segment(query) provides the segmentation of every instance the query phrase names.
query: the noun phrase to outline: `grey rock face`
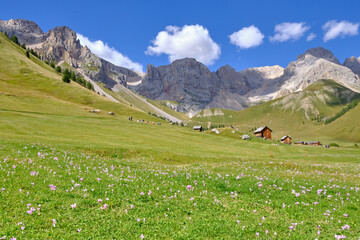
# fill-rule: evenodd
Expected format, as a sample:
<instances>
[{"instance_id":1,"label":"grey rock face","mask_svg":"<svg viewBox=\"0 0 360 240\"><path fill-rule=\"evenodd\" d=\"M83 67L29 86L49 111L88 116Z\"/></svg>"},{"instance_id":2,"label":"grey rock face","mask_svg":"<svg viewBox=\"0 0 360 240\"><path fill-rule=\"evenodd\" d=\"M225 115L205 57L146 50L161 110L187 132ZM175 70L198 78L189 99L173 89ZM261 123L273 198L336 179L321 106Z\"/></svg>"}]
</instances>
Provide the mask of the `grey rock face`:
<instances>
[{"instance_id":1,"label":"grey rock face","mask_svg":"<svg viewBox=\"0 0 360 240\"><path fill-rule=\"evenodd\" d=\"M119 83L126 86L127 81L137 81L142 78L134 71L121 67L115 65L99 57L91 52L90 49L85 46L81 46L80 41L77 39L76 32L65 26L55 28L46 33L42 32L41 28L35 23L31 21L19 19L4 21L0 21L0 31L7 31L10 36L16 35L18 38L20 43L24 43L29 47L40 53L42 60L54 61L59 62L64 61L74 68L78 68L86 75L96 81L104 83L111 88L116 84Z\"/></svg>"},{"instance_id":2,"label":"grey rock face","mask_svg":"<svg viewBox=\"0 0 360 240\"><path fill-rule=\"evenodd\" d=\"M265 101L289 95L293 92L301 91L311 84L320 79L332 79L349 88L356 91L360 91L360 80L358 75L360 72L360 64L358 59L352 58L346 61L343 66L331 52L321 47L308 49L304 54L298 56L297 61L292 62L284 69L279 66L251 68L239 72L228 65L222 67L215 72L210 72L207 67L193 59L186 59L176 60L171 65L155 67L149 64L146 75L141 84L135 87L140 94L152 99L171 100L176 101L184 105L187 111L194 111L206 108L212 108L217 107L238 110L244 109L258 102Z\"/></svg>"},{"instance_id":3,"label":"grey rock face","mask_svg":"<svg viewBox=\"0 0 360 240\"><path fill-rule=\"evenodd\" d=\"M31 44L36 44L42 42L47 38L47 34L42 32L41 28L34 22L32 21L20 19L13 19L6 21L1 21L0 19L0 29L1 33L6 31L9 37L16 35L17 36L20 43L25 43L26 45Z\"/></svg>"},{"instance_id":4,"label":"grey rock face","mask_svg":"<svg viewBox=\"0 0 360 240\"><path fill-rule=\"evenodd\" d=\"M348 68L350 69L356 74L360 76L360 57L358 58L357 58L353 56L354 57L352 57L345 59L344 63L343 65Z\"/></svg>"},{"instance_id":5,"label":"grey rock face","mask_svg":"<svg viewBox=\"0 0 360 240\"><path fill-rule=\"evenodd\" d=\"M214 88L218 84L218 80L214 74L212 74L206 66L192 58L184 58L186 59L177 60L166 66L160 66L156 68L152 65L147 65L147 72L141 84L133 88L141 95L154 99L163 100L171 100L179 102L188 109L194 108L197 109L207 105L212 99L216 92Z\"/></svg>"},{"instance_id":6,"label":"grey rock face","mask_svg":"<svg viewBox=\"0 0 360 240\"><path fill-rule=\"evenodd\" d=\"M210 72L206 66L192 58L187 58L174 61L171 65L160 66L155 68L153 65L148 65L146 74L141 84L132 88L140 94L151 99L177 101L188 111L197 111L206 108L210 108L217 107L238 110L248 107L249 103L246 95L254 89L259 88L267 84L266 81L279 76L283 73L283 69L279 66L247 69L238 73L234 68L227 65L222 67L215 72Z\"/></svg>"}]
</instances>

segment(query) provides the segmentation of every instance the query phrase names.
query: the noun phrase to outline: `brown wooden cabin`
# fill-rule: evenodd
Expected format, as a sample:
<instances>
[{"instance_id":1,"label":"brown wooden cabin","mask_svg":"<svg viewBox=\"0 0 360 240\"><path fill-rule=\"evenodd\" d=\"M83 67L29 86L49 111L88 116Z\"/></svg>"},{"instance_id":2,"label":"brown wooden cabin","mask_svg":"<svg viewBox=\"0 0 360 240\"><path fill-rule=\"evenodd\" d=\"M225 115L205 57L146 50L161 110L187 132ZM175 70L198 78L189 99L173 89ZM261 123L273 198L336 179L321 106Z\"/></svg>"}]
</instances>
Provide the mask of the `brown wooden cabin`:
<instances>
[{"instance_id":1,"label":"brown wooden cabin","mask_svg":"<svg viewBox=\"0 0 360 240\"><path fill-rule=\"evenodd\" d=\"M271 139L271 134L272 130L266 126L262 127L261 127L257 129L256 130L254 133L256 137L266 138L267 139Z\"/></svg>"},{"instance_id":2,"label":"brown wooden cabin","mask_svg":"<svg viewBox=\"0 0 360 240\"><path fill-rule=\"evenodd\" d=\"M304 145L304 142L302 141L298 141L294 144L300 145Z\"/></svg>"},{"instance_id":3,"label":"brown wooden cabin","mask_svg":"<svg viewBox=\"0 0 360 240\"><path fill-rule=\"evenodd\" d=\"M291 144L291 142L292 138L289 136L287 135L285 136L280 139L281 143L290 144Z\"/></svg>"},{"instance_id":4,"label":"brown wooden cabin","mask_svg":"<svg viewBox=\"0 0 360 240\"><path fill-rule=\"evenodd\" d=\"M194 130L198 131L202 131L202 126L194 126L193 129Z\"/></svg>"}]
</instances>

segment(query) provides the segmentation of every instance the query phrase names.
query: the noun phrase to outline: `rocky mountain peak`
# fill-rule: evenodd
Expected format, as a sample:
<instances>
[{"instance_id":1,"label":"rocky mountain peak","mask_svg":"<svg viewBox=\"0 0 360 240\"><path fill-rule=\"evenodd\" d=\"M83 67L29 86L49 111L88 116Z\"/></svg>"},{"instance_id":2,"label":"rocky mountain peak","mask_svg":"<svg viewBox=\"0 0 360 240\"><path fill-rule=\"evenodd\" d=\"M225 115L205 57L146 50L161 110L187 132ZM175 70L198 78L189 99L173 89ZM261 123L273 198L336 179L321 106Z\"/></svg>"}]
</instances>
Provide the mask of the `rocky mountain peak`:
<instances>
[{"instance_id":1,"label":"rocky mountain peak","mask_svg":"<svg viewBox=\"0 0 360 240\"><path fill-rule=\"evenodd\" d=\"M16 35L18 38L20 43L25 43L26 45L31 44L37 44L44 41L46 39L47 35L46 33L43 33L41 29L35 22L27 20L21 19L11 19L7 21L1 21L0 19L0 31L4 32L6 31L9 37Z\"/></svg>"},{"instance_id":2,"label":"rocky mountain peak","mask_svg":"<svg viewBox=\"0 0 360 240\"><path fill-rule=\"evenodd\" d=\"M8 28L12 28L22 32L29 32L37 34L41 34L42 32L41 28L34 22L29 20L19 19L11 19L7 21L1 21L0 19L0 25L2 24L8 27Z\"/></svg>"},{"instance_id":3,"label":"rocky mountain peak","mask_svg":"<svg viewBox=\"0 0 360 240\"><path fill-rule=\"evenodd\" d=\"M340 64L339 60L335 57L331 51L322 47L318 47L316 48L312 48L307 50L304 55L299 55L297 61L301 61L305 59L307 56L311 56L318 59L319 58L321 58L337 64Z\"/></svg>"}]
</instances>

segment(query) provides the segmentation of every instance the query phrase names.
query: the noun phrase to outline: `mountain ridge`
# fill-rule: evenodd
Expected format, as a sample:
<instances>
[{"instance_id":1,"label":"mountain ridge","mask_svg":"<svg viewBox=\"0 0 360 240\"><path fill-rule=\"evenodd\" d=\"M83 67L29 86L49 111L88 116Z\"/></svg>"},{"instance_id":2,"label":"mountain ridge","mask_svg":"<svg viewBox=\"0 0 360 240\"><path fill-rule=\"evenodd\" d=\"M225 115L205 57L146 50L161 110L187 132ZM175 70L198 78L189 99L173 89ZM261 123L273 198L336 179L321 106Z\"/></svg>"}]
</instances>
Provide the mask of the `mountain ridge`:
<instances>
[{"instance_id":1,"label":"mountain ridge","mask_svg":"<svg viewBox=\"0 0 360 240\"><path fill-rule=\"evenodd\" d=\"M6 21L0 21L0 31L7 31L9 35L17 35L20 42L26 44L40 53L42 60L54 61L59 62L64 61L74 68L80 68L82 72L92 80L106 84L108 88L116 91L118 84L132 89L141 95L150 99L174 101L178 103L178 110L187 112L189 116L193 116L202 109L219 107L224 109L241 110L262 102L288 95L294 92L302 91L314 82L320 79L331 79L355 91L360 92L360 58L353 57L346 59L343 65L329 50L320 47L308 49L304 54L299 54L296 61L290 62L286 68L277 65L245 69L239 72L229 65L222 66L216 71L211 72L205 65L192 58L187 58L176 60L169 64L156 67L149 63L147 70L144 76L126 68L114 65L92 53L89 48L80 44L75 32L66 26L56 27L44 33L39 26L33 21L18 19Z\"/></svg>"}]
</instances>

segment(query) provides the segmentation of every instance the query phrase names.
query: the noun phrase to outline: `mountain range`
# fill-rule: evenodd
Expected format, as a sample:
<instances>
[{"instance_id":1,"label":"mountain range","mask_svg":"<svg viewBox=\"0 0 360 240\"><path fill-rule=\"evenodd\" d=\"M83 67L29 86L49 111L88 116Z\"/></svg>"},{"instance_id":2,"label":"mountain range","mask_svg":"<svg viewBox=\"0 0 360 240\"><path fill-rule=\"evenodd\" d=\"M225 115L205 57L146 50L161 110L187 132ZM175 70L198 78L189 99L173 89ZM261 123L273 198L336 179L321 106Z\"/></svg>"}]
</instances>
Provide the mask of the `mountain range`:
<instances>
[{"instance_id":1,"label":"mountain range","mask_svg":"<svg viewBox=\"0 0 360 240\"><path fill-rule=\"evenodd\" d=\"M5 32L10 36L16 35L20 42L33 49L39 53L43 61L54 61L59 65L70 66L94 81L103 83L110 89L114 91L125 88L129 88L148 99L172 101L171 108L186 113L191 117L203 109L210 108L220 108L234 110L241 110L262 102L286 96L292 93L302 91L317 80L324 79L330 79L356 92L360 92L360 58L352 57L346 59L343 64L328 50L321 47L309 49L305 53L298 56L296 61L290 62L286 68L277 65L253 68L237 71L229 65L225 65L213 73L203 64L192 58L187 58L176 60L170 64L156 67L149 63L145 75L120 66L116 66L92 53L88 47L81 45L74 31L64 26L55 28L44 33L37 24L28 20L17 19L7 21L0 21L0 31Z\"/></svg>"}]
</instances>

